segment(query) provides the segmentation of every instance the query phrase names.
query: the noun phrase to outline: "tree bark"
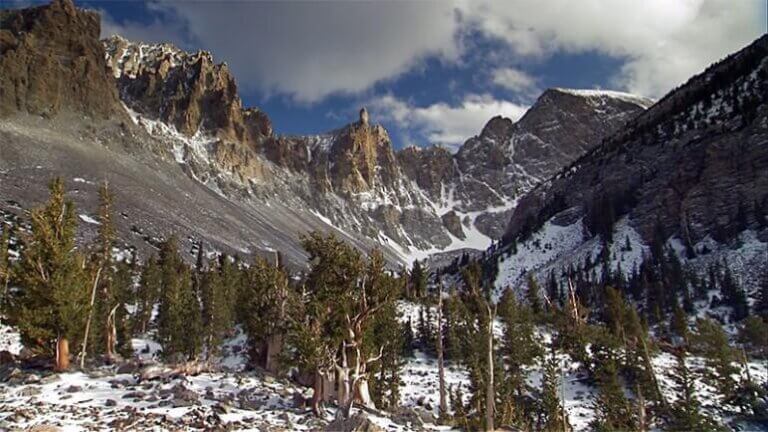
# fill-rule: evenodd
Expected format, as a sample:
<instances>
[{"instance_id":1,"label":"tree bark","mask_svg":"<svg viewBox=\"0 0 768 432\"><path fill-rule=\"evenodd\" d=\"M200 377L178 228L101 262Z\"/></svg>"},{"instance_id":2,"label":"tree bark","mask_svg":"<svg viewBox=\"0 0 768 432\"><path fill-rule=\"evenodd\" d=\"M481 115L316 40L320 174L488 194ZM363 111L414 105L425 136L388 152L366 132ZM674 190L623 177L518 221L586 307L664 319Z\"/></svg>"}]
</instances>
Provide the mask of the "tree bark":
<instances>
[{"instance_id":1,"label":"tree bark","mask_svg":"<svg viewBox=\"0 0 768 432\"><path fill-rule=\"evenodd\" d=\"M88 317L86 323L86 324L81 352L80 367L84 368L85 364L85 360L87 355L87 344L89 336L91 323L92 319L94 306L97 287L102 269L103 268L99 267L95 276L94 282L92 288Z\"/></svg>"},{"instance_id":2,"label":"tree bark","mask_svg":"<svg viewBox=\"0 0 768 432\"><path fill-rule=\"evenodd\" d=\"M283 334L276 334L268 337L266 345L265 366L266 370L273 374L278 374L280 367L279 356L283 346Z\"/></svg>"},{"instance_id":3,"label":"tree bark","mask_svg":"<svg viewBox=\"0 0 768 432\"><path fill-rule=\"evenodd\" d=\"M70 361L69 356L69 346L68 341L66 337L61 336L57 339L56 348L56 354L54 370L57 372L62 372L68 370Z\"/></svg>"},{"instance_id":4,"label":"tree bark","mask_svg":"<svg viewBox=\"0 0 768 432\"><path fill-rule=\"evenodd\" d=\"M323 402L324 398L324 382L325 380L322 374L315 370L314 376L313 391L311 402L312 411L315 416L320 417L321 415L321 406Z\"/></svg>"},{"instance_id":5,"label":"tree bark","mask_svg":"<svg viewBox=\"0 0 768 432\"><path fill-rule=\"evenodd\" d=\"M437 345L438 367L439 389L439 412L440 416L445 416L448 412L446 396L445 380L444 361L442 329L442 306L443 302L442 297L442 284L440 284L438 293L437 330Z\"/></svg>"},{"instance_id":6,"label":"tree bark","mask_svg":"<svg viewBox=\"0 0 768 432\"><path fill-rule=\"evenodd\" d=\"M494 401L495 397L494 378L493 345L493 329L494 313L491 309L490 305L487 305L489 318L488 331L488 356L487 360L488 368L488 379L486 391L486 431L494 431Z\"/></svg>"},{"instance_id":7,"label":"tree bark","mask_svg":"<svg viewBox=\"0 0 768 432\"><path fill-rule=\"evenodd\" d=\"M116 334L116 325L115 321L116 317L115 314L117 309L119 305L116 305L110 312L107 318L106 327L105 325L106 338L105 342L106 344L105 348L106 354L107 359L111 360L115 357Z\"/></svg>"}]
</instances>

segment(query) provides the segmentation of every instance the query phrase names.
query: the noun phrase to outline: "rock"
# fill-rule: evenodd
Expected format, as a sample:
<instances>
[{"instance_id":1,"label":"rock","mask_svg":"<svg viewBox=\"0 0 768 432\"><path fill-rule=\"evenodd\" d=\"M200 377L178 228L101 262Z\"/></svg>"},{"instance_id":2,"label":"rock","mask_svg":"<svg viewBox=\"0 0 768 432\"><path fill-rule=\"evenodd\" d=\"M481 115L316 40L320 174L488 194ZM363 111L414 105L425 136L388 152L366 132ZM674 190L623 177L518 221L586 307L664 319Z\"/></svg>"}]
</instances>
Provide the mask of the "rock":
<instances>
[{"instance_id":1,"label":"rock","mask_svg":"<svg viewBox=\"0 0 768 432\"><path fill-rule=\"evenodd\" d=\"M384 432L386 431L373 423L364 413L358 412L347 419L337 418L327 425L324 431L331 432Z\"/></svg>"},{"instance_id":2,"label":"rock","mask_svg":"<svg viewBox=\"0 0 768 432\"><path fill-rule=\"evenodd\" d=\"M293 406L294 408L299 409L304 409L306 408L308 404L308 400L307 399L302 393L298 392L294 392L292 396Z\"/></svg>"},{"instance_id":3,"label":"rock","mask_svg":"<svg viewBox=\"0 0 768 432\"><path fill-rule=\"evenodd\" d=\"M231 412L232 408L232 406L228 403L224 402L220 402L216 404L215 404L213 408L216 413L221 414L227 414Z\"/></svg>"},{"instance_id":4,"label":"rock","mask_svg":"<svg viewBox=\"0 0 768 432\"><path fill-rule=\"evenodd\" d=\"M392 420L396 423L402 425L406 425L410 424L417 427L423 427L423 422L421 416L414 409L406 407L399 407L396 411L392 413Z\"/></svg>"},{"instance_id":5,"label":"rock","mask_svg":"<svg viewBox=\"0 0 768 432\"><path fill-rule=\"evenodd\" d=\"M35 396L40 394L41 392L40 388L36 386L29 386L21 389L18 393L20 396L27 397Z\"/></svg>"},{"instance_id":6,"label":"rock","mask_svg":"<svg viewBox=\"0 0 768 432\"><path fill-rule=\"evenodd\" d=\"M419 417L422 423L427 424L434 424L437 420L430 409L431 408L427 408L425 409L416 409L415 411L416 413Z\"/></svg>"},{"instance_id":7,"label":"rock","mask_svg":"<svg viewBox=\"0 0 768 432\"><path fill-rule=\"evenodd\" d=\"M41 380L40 376L36 374L28 374L24 379L24 383L27 384L32 384L39 383Z\"/></svg>"},{"instance_id":8,"label":"rock","mask_svg":"<svg viewBox=\"0 0 768 432\"><path fill-rule=\"evenodd\" d=\"M16 360L15 356L10 352L6 350L2 350L1 352L0 350L0 365L11 364L9 363L14 363Z\"/></svg>"},{"instance_id":9,"label":"rock","mask_svg":"<svg viewBox=\"0 0 768 432\"><path fill-rule=\"evenodd\" d=\"M133 362L125 362L127 363L123 363L117 368L116 373L119 374L132 374L137 373L140 367L137 363Z\"/></svg>"},{"instance_id":10,"label":"rock","mask_svg":"<svg viewBox=\"0 0 768 432\"><path fill-rule=\"evenodd\" d=\"M80 386L74 385L71 385L65 389L65 392L70 393L75 393L80 392L84 389Z\"/></svg>"},{"instance_id":11,"label":"rock","mask_svg":"<svg viewBox=\"0 0 768 432\"><path fill-rule=\"evenodd\" d=\"M45 376L40 380L40 384L48 384L56 382L61 380L60 376L57 374L51 374L46 376Z\"/></svg>"},{"instance_id":12,"label":"rock","mask_svg":"<svg viewBox=\"0 0 768 432\"><path fill-rule=\"evenodd\" d=\"M31 427L26 430L29 432L59 432L62 430L58 427L53 425L37 425Z\"/></svg>"},{"instance_id":13,"label":"rock","mask_svg":"<svg viewBox=\"0 0 768 432\"><path fill-rule=\"evenodd\" d=\"M128 392L123 395L121 399L144 399L146 395L143 393L139 391L131 391L133 392Z\"/></svg>"},{"instance_id":14,"label":"rock","mask_svg":"<svg viewBox=\"0 0 768 432\"><path fill-rule=\"evenodd\" d=\"M196 403L198 402L199 398L198 394L192 390L187 388L182 384L177 384L171 388L171 392L174 400L187 401L187 402Z\"/></svg>"},{"instance_id":15,"label":"rock","mask_svg":"<svg viewBox=\"0 0 768 432\"><path fill-rule=\"evenodd\" d=\"M116 406L117 404L117 402L113 399L107 399L105 402L105 406L112 407Z\"/></svg>"},{"instance_id":16,"label":"rock","mask_svg":"<svg viewBox=\"0 0 768 432\"><path fill-rule=\"evenodd\" d=\"M464 240L466 236L463 231L461 221L459 217L455 211L451 210L443 215L441 218L444 227L452 234L459 239Z\"/></svg>"},{"instance_id":17,"label":"rock","mask_svg":"<svg viewBox=\"0 0 768 432\"><path fill-rule=\"evenodd\" d=\"M160 379L164 379L168 377L173 371L169 368L164 366L158 365L150 365L146 366L139 371L139 381L144 381Z\"/></svg>"},{"instance_id":18,"label":"rock","mask_svg":"<svg viewBox=\"0 0 768 432\"><path fill-rule=\"evenodd\" d=\"M18 379L23 376L23 372L18 368L9 364L0 367L0 382L5 382Z\"/></svg>"},{"instance_id":19,"label":"rock","mask_svg":"<svg viewBox=\"0 0 768 432\"><path fill-rule=\"evenodd\" d=\"M66 108L82 114L102 118L112 116L128 119L121 105L116 87L107 72L103 48L100 42L100 19L98 13L76 8L70 0L63 0L35 8L8 10L3 11L3 37L8 39L0 56L0 87L5 90L0 95L0 116L19 110L48 117L54 116Z\"/></svg>"}]
</instances>

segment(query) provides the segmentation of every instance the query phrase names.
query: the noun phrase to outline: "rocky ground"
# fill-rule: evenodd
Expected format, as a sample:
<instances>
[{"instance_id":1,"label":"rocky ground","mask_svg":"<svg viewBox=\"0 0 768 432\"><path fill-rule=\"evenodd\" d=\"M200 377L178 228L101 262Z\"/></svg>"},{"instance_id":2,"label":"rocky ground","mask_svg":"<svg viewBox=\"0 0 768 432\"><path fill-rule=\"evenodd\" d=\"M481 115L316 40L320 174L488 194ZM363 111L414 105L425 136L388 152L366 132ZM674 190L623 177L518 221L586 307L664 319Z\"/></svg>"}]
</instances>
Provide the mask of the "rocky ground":
<instances>
[{"instance_id":1,"label":"rocky ground","mask_svg":"<svg viewBox=\"0 0 768 432\"><path fill-rule=\"evenodd\" d=\"M311 390L259 371L243 371L242 334L225 343L223 359L208 372L196 374L183 374L155 360L156 344L149 339L134 339L136 358L120 365L96 367L57 375L33 360L26 360L16 333L9 327L0 327L0 431L50 427L60 430L96 431L107 429L120 430L254 430L267 431L320 430L337 427L329 424L334 420L335 409L329 406L323 419L313 416L307 404ZM359 420L368 430L411 431L435 429L433 412L434 404L422 398L411 402L414 408L404 408L395 413L358 413Z\"/></svg>"}]
</instances>

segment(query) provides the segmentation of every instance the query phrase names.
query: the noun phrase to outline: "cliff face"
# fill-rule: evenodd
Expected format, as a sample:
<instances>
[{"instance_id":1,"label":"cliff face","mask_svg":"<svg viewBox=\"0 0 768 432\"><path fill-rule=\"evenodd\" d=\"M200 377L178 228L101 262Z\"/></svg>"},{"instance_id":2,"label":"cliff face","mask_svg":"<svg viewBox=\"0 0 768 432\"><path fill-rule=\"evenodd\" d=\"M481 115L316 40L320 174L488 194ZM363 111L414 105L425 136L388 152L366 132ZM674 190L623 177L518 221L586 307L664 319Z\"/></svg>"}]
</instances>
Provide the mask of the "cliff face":
<instances>
[{"instance_id":1,"label":"cliff face","mask_svg":"<svg viewBox=\"0 0 768 432\"><path fill-rule=\"evenodd\" d=\"M93 117L104 118L114 115L124 115L113 79L104 73L106 66L102 47L98 40L100 32L100 20L98 14L76 8L70 0L57 0L49 5L25 9L0 11L0 115L6 115L19 111L42 116L54 116L62 110L67 109Z\"/></svg>"},{"instance_id":2,"label":"cliff face","mask_svg":"<svg viewBox=\"0 0 768 432\"><path fill-rule=\"evenodd\" d=\"M137 112L157 119L174 127L185 136L192 137L199 132L210 134L224 141L238 142L255 151L260 151L265 140L272 136L271 122L266 114L254 108L244 109L233 77L226 64L215 64L209 52L187 53L168 44L148 45L132 43L118 36L114 36L104 41L108 65L118 82L121 96L128 106Z\"/></svg>"},{"instance_id":3,"label":"cliff face","mask_svg":"<svg viewBox=\"0 0 768 432\"><path fill-rule=\"evenodd\" d=\"M587 228L593 235L607 230L620 218L626 216L647 244L660 232L665 238L676 237L690 247L708 237L724 242L746 228L762 229L760 221L768 208L768 38L764 36L746 48L710 68L667 96L654 106L551 180L538 187L520 201L510 221L505 238L507 242L528 236L548 220L561 214L569 214L564 223L570 223L583 216Z\"/></svg>"}]
</instances>

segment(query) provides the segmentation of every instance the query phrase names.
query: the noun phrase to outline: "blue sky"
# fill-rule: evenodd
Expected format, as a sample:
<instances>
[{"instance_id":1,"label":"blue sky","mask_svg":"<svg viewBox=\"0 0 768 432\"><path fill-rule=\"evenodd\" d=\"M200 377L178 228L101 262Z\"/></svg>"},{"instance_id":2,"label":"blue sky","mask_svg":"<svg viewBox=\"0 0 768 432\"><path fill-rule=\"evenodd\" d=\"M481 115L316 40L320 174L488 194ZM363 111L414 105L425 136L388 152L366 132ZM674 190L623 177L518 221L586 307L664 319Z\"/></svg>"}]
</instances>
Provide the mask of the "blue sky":
<instances>
[{"instance_id":1,"label":"blue sky","mask_svg":"<svg viewBox=\"0 0 768 432\"><path fill-rule=\"evenodd\" d=\"M234 73L245 105L260 107L270 116L277 133L320 133L353 121L360 106L367 105L374 121L387 126L396 146L439 144L454 148L479 131L491 116L501 114L517 120L547 87L598 88L626 91L656 98L729 53L739 49L766 32L767 10L764 0L540 0L224 1L167 1L75 0L78 5L102 11L104 37L115 32L131 39L152 42L168 41L188 50L209 49L217 61L226 61Z\"/></svg>"}]
</instances>

